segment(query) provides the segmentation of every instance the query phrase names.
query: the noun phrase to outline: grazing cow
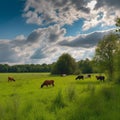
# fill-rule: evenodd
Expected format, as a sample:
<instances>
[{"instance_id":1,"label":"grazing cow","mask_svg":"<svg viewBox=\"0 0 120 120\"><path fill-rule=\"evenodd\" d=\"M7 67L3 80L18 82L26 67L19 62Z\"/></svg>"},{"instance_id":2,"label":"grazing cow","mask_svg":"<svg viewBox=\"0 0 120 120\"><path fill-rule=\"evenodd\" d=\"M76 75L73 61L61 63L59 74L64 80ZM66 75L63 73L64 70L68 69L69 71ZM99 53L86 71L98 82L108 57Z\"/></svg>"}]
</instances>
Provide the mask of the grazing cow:
<instances>
[{"instance_id":1,"label":"grazing cow","mask_svg":"<svg viewBox=\"0 0 120 120\"><path fill-rule=\"evenodd\" d=\"M89 74L84 77L86 78L91 78L91 75Z\"/></svg>"},{"instance_id":2,"label":"grazing cow","mask_svg":"<svg viewBox=\"0 0 120 120\"><path fill-rule=\"evenodd\" d=\"M88 78L91 78L91 75L89 73Z\"/></svg>"},{"instance_id":3,"label":"grazing cow","mask_svg":"<svg viewBox=\"0 0 120 120\"><path fill-rule=\"evenodd\" d=\"M61 74L62 77L66 76L66 74Z\"/></svg>"},{"instance_id":4,"label":"grazing cow","mask_svg":"<svg viewBox=\"0 0 120 120\"><path fill-rule=\"evenodd\" d=\"M48 87L50 85L54 86L54 80L45 80L41 86L42 89L43 86L47 86Z\"/></svg>"},{"instance_id":5,"label":"grazing cow","mask_svg":"<svg viewBox=\"0 0 120 120\"><path fill-rule=\"evenodd\" d=\"M79 80L82 79L83 81L84 77L83 75L80 75L75 78L76 80L79 79Z\"/></svg>"},{"instance_id":6,"label":"grazing cow","mask_svg":"<svg viewBox=\"0 0 120 120\"><path fill-rule=\"evenodd\" d=\"M96 79L102 81L106 80L105 79L105 77L103 76L96 76Z\"/></svg>"},{"instance_id":7,"label":"grazing cow","mask_svg":"<svg viewBox=\"0 0 120 120\"><path fill-rule=\"evenodd\" d=\"M8 77L8 83L10 81L14 81L15 83L15 79L12 77Z\"/></svg>"}]
</instances>

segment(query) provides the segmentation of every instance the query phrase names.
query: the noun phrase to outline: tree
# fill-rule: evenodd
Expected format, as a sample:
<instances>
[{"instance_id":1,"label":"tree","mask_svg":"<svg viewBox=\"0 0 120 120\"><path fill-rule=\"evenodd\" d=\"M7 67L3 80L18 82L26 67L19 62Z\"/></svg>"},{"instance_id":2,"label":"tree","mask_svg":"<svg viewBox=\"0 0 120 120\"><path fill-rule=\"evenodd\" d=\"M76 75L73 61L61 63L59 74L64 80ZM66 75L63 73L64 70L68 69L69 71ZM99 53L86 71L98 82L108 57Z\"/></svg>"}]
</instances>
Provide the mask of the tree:
<instances>
[{"instance_id":1,"label":"tree","mask_svg":"<svg viewBox=\"0 0 120 120\"><path fill-rule=\"evenodd\" d=\"M95 56L94 59L97 64L98 64L101 71L102 72L106 72L108 76L108 80L112 81L111 80L113 79L114 67L114 58L116 53L117 43L118 38L117 35L116 35L112 33L106 36L99 42L95 52Z\"/></svg>"},{"instance_id":2,"label":"tree","mask_svg":"<svg viewBox=\"0 0 120 120\"><path fill-rule=\"evenodd\" d=\"M116 29L116 33L117 31L119 38L119 42L118 40L117 46L116 59L115 64L116 62L115 66L116 64L116 73L115 78L116 76L115 80L116 78L117 83L120 83L120 18L117 18L116 21L116 26L119 28Z\"/></svg>"},{"instance_id":3,"label":"tree","mask_svg":"<svg viewBox=\"0 0 120 120\"><path fill-rule=\"evenodd\" d=\"M120 83L120 41L118 41L117 45L117 49L115 59L115 79L117 83Z\"/></svg>"},{"instance_id":4,"label":"tree","mask_svg":"<svg viewBox=\"0 0 120 120\"><path fill-rule=\"evenodd\" d=\"M69 54L65 53L63 54L62 54L54 65L53 64L52 74L73 74L75 72L76 68L76 62L75 61Z\"/></svg>"},{"instance_id":5,"label":"tree","mask_svg":"<svg viewBox=\"0 0 120 120\"><path fill-rule=\"evenodd\" d=\"M120 32L120 18L117 18L116 21L116 25L118 28L117 27L116 32Z\"/></svg>"},{"instance_id":6,"label":"tree","mask_svg":"<svg viewBox=\"0 0 120 120\"><path fill-rule=\"evenodd\" d=\"M87 59L79 61L78 64L78 66L82 73L92 73L93 71L92 65L92 61L90 61L87 57Z\"/></svg>"}]
</instances>

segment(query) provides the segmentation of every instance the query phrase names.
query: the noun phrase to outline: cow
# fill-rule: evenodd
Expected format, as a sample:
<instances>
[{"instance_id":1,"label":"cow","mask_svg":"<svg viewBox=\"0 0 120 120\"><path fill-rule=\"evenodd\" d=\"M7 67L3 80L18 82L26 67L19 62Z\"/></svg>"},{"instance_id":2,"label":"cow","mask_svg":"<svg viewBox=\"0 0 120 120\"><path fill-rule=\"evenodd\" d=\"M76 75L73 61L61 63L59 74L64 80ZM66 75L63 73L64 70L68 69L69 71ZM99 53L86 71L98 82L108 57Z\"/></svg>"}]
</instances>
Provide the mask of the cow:
<instances>
[{"instance_id":1,"label":"cow","mask_svg":"<svg viewBox=\"0 0 120 120\"><path fill-rule=\"evenodd\" d=\"M102 81L106 80L105 79L105 77L103 76L96 76L96 79Z\"/></svg>"},{"instance_id":2,"label":"cow","mask_svg":"<svg viewBox=\"0 0 120 120\"><path fill-rule=\"evenodd\" d=\"M15 79L12 77L8 77L8 83L10 81L14 81L15 83Z\"/></svg>"},{"instance_id":3,"label":"cow","mask_svg":"<svg viewBox=\"0 0 120 120\"><path fill-rule=\"evenodd\" d=\"M50 85L54 86L54 80L46 80L42 83L41 88L43 88L43 86L47 86L48 87Z\"/></svg>"},{"instance_id":4,"label":"cow","mask_svg":"<svg viewBox=\"0 0 120 120\"><path fill-rule=\"evenodd\" d=\"M86 78L91 78L91 75L89 74L84 77Z\"/></svg>"},{"instance_id":5,"label":"cow","mask_svg":"<svg viewBox=\"0 0 120 120\"><path fill-rule=\"evenodd\" d=\"M67 75L65 74L61 74L62 77L65 77Z\"/></svg>"},{"instance_id":6,"label":"cow","mask_svg":"<svg viewBox=\"0 0 120 120\"><path fill-rule=\"evenodd\" d=\"M77 80L80 79L78 80L82 79L83 81L84 77L83 75L78 75L75 79Z\"/></svg>"}]
</instances>

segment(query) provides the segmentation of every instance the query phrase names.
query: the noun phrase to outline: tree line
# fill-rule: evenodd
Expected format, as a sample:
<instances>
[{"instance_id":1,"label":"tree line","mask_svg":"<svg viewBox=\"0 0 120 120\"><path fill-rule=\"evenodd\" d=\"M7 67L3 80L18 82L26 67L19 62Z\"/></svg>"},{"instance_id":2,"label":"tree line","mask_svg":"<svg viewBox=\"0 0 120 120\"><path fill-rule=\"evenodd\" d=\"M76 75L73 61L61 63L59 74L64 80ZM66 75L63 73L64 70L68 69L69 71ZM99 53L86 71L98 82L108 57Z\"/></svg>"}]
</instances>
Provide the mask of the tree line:
<instances>
[{"instance_id":1,"label":"tree line","mask_svg":"<svg viewBox=\"0 0 120 120\"><path fill-rule=\"evenodd\" d=\"M51 65L45 64L39 65L41 64L30 64L16 65L11 65L13 66L6 64L0 64L0 72L4 73L13 72L18 72L16 73L23 72L50 72L51 70Z\"/></svg>"},{"instance_id":2,"label":"tree line","mask_svg":"<svg viewBox=\"0 0 120 120\"><path fill-rule=\"evenodd\" d=\"M28 64L16 65L0 64L0 72L3 73L8 73L12 72L10 73L17 72L15 73L28 72L51 72L53 74L64 74L62 73L69 74L73 74L86 73L90 73L97 72L93 70L93 68L92 61L88 59L84 60L81 60L77 62L68 54L66 53L60 56L60 57L62 61L59 61L62 63L58 63L57 62L50 64ZM64 56L69 56L68 59L64 58ZM60 67L58 68L55 67L56 65L57 64L57 67ZM71 64L72 64L72 68L71 69ZM65 62L67 61L70 63ZM73 61L71 61L72 58ZM69 70L70 68L70 72ZM72 63L73 62L73 65Z\"/></svg>"}]
</instances>

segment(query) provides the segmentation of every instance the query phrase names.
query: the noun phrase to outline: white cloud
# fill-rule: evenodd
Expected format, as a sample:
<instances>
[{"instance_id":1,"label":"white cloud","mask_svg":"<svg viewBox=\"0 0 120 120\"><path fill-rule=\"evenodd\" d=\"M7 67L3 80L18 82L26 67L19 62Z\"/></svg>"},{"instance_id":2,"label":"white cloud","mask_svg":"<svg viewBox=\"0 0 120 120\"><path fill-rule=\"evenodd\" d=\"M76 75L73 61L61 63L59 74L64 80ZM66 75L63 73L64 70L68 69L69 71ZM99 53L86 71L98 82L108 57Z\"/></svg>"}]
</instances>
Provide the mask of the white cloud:
<instances>
[{"instance_id":1,"label":"white cloud","mask_svg":"<svg viewBox=\"0 0 120 120\"><path fill-rule=\"evenodd\" d=\"M59 1L53 0L49 1L45 0L27 0L26 5L25 7L23 16L27 18L27 23L34 23L40 25L45 24L54 23L54 22L62 25L67 24L72 24L74 21L79 19L79 18L84 16L88 14L90 9L87 7L88 1L80 0L57 0Z\"/></svg>"},{"instance_id":2,"label":"white cloud","mask_svg":"<svg viewBox=\"0 0 120 120\"><path fill-rule=\"evenodd\" d=\"M101 0L61 0L53 0L49 1L45 0L27 0L26 3L23 16L27 18L27 23L34 23L40 25L53 23L58 24L62 26L66 24L70 24L69 25L74 23L74 21L81 19L79 18L84 18L85 20L83 27L82 26L83 30L87 30L94 27L98 25L105 26L109 26L115 25L115 19L120 13L119 4L120 4L119 0L109 1L111 0L105 0L107 1ZM102 15L104 16L100 16L100 13L104 14Z\"/></svg>"},{"instance_id":3,"label":"white cloud","mask_svg":"<svg viewBox=\"0 0 120 120\"><path fill-rule=\"evenodd\" d=\"M94 27L98 25L101 25L102 27L107 26L113 26L115 25L115 21L116 17L118 17L119 16L120 18L120 11L119 7L120 5L120 1L118 0L113 0L115 1L109 0L96 0L96 4L93 4L95 5L93 10L93 5L91 10L91 11L87 19L86 17L85 20L83 27L83 30L87 30ZM89 3L88 5L90 6ZM102 17L101 15L102 12Z\"/></svg>"},{"instance_id":4,"label":"white cloud","mask_svg":"<svg viewBox=\"0 0 120 120\"><path fill-rule=\"evenodd\" d=\"M60 26L56 25L46 28L42 29L42 28L34 30L30 35L26 38L22 35L16 37L16 39L12 40L1 40L0 43L0 62L2 63L4 63L2 62L11 64L15 63L19 64L20 63L24 64L27 63L40 63L38 64L46 63L50 63L55 62L58 58L58 57L64 53L68 53L77 60L94 57L93 56L94 54L95 47L100 39L104 36L103 35L107 34L109 32L97 32L89 34L83 35L79 35L75 37L67 37L65 36L66 30L65 32L64 28L60 28Z\"/></svg>"}]
</instances>

